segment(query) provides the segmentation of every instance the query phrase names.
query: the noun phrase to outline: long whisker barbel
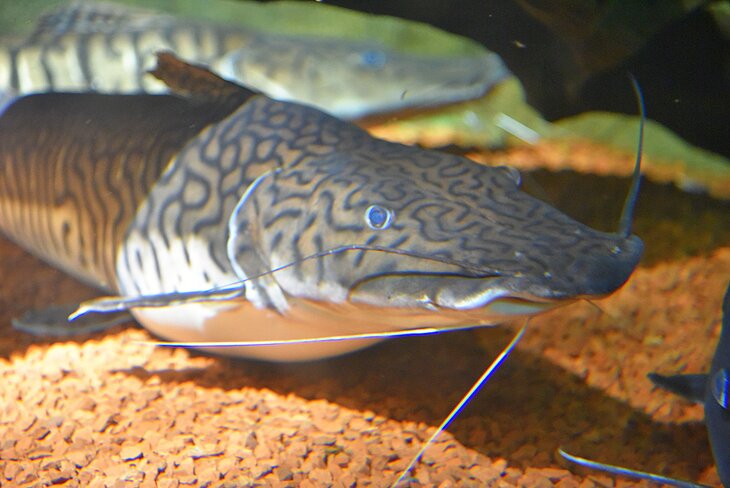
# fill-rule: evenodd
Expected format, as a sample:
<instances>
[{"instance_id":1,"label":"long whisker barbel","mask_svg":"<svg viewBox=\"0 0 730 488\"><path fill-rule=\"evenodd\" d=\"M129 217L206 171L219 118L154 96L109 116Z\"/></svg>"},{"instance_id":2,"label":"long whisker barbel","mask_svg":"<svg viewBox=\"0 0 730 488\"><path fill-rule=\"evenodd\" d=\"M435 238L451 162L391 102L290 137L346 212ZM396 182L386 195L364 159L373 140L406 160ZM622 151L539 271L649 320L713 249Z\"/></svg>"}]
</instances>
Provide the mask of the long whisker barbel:
<instances>
[{"instance_id":1,"label":"long whisker barbel","mask_svg":"<svg viewBox=\"0 0 730 488\"><path fill-rule=\"evenodd\" d=\"M516 334L513 338L497 357L493 361L476 381L470 389L462 398L422 446L393 484L391 488L396 488L406 480L412 470L426 451L433 443L439 434L448 427L451 422L463 409L478 391L503 363L511 353L525 334L529 321L529 319Z\"/></svg>"},{"instance_id":2,"label":"long whisker barbel","mask_svg":"<svg viewBox=\"0 0 730 488\"><path fill-rule=\"evenodd\" d=\"M627 238L631 233L634 212L638 198L640 188L641 176L641 163L643 150L644 136L644 132L646 117L646 111L644 99L639 83L632 73L629 76L637 101L640 117L636 158L633 171L631 178L631 184L626 197L619 222L619 228L618 233Z\"/></svg>"},{"instance_id":3,"label":"long whisker barbel","mask_svg":"<svg viewBox=\"0 0 730 488\"><path fill-rule=\"evenodd\" d=\"M464 263L456 260L439 256L429 255L419 253L405 249L392 248L380 246L353 244L347 244L317 252L304 257L296 261L282 265L254 277L253 279L259 278L298 264L305 261L349 251L376 251L427 260L439 263L456 266L469 271L473 273L473 278L480 278L500 276L501 274L491 269L485 269L468 263Z\"/></svg>"},{"instance_id":4,"label":"long whisker barbel","mask_svg":"<svg viewBox=\"0 0 730 488\"><path fill-rule=\"evenodd\" d=\"M90 313L105 313L125 311L133 308L152 307L163 307L183 303L192 303L206 301L219 301L242 298L244 294L243 284L275 273L311 260L350 251L375 251L400 255L456 266L473 273L472 278L482 278L502 276L492 270L484 270L472 265L461 263L452 259L436 256L427 256L413 251L368 245L351 244L328 249L303 257L295 261L278 266L257 275L253 276L224 285L205 290L156 294L133 297L103 297L87 301L80 304L77 310L67 317L71 321Z\"/></svg>"},{"instance_id":5,"label":"long whisker barbel","mask_svg":"<svg viewBox=\"0 0 730 488\"><path fill-rule=\"evenodd\" d=\"M634 470L610 464L602 463L585 458L573 455L559 448L557 452L562 457L568 461L580 466L601 471L612 475L623 476L638 480L642 480L669 485L679 488L712 488L707 485L699 484L688 481L674 479L660 475L642 471Z\"/></svg>"},{"instance_id":6,"label":"long whisker barbel","mask_svg":"<svg viewBox=\"0 0 730 488\"><path fill-rule=\"evenodd\" d=\"M143 344L164 347L199 348L214 348L247 347L269 346L331 342L336 342L352 340L384 339L432 335L469 330L484 327L480 324L467 325L447 328L425 327L392 331L352 334L290 339L272 340L240 341L209 342L203 341L179 342L153 341L139 341Z\"/></svg>"}]
</instances>

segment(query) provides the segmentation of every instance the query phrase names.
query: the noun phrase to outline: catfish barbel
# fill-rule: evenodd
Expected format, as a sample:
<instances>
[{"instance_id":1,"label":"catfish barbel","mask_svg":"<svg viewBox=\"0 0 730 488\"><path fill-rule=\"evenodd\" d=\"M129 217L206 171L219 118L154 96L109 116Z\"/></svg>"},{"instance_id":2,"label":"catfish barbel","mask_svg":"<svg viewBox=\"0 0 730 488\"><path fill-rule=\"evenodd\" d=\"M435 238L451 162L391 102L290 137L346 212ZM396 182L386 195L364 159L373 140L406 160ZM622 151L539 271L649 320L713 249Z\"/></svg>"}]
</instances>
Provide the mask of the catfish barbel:
<instances>
[{"instance_id":1,"label":"catfish barbel","mask_svg":"<svg viewBox=\"0 0 730 488\"><path fill-rule=\"evenodd\" d=\"M0 116L0 230L12 240L49 263L102 290L122 296L138 322L154 334L176 342L296 340L433 327L439 329L495 324L509 318L528 316L587 297L605 296L624 284L639 261L643 246L624 224L618 234L595 231L520 190L519 174L511 168L483 166L463 157L379 140L357 127L308 106L278 101L234 86L197 67L187 66L169 55L161 55L158 76L187 86L175 87L186 96L154 95L42 94L12 99ZM374 342L358 340L218 350L222 353L281 361L306 360L346 353Z\"/></svg>"}]
</instances>

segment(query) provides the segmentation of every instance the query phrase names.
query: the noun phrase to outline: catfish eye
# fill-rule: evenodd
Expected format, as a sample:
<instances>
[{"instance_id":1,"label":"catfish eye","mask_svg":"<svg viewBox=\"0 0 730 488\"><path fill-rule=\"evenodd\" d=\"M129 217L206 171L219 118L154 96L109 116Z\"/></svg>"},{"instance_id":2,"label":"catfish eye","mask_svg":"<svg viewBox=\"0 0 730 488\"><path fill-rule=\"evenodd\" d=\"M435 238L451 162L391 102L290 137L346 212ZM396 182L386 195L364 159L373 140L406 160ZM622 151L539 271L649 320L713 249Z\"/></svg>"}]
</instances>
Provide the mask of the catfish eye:
<instances>
[{"instance_id":1,"label":"catfish eye","mask_svg":"<svg viewBox=\"0 0 730 488\"><path fill-rule=\"evenodd\" d=\"M394 215L393 210L377 205L372 205L366 209L364 217L367 225L374 230L383 230L389 228L393 221Z\"/></svg>"},{"instance_id":2,"label":"catfish eye","mask_svg":"<svg viewBox=\"0 0 730 488\"><path fill-rule=\"evenodd\" d=\"M724 368L717 371L715 375L711 379L711 390L714 398L719 405L724 409L728 410L728 373Z\"/></svg>"},{"instance_id":3,"label":"catfish eye","mask_svg":"<svg viewBox=\"0 0 730 488\"><path fill-rule=\"evenodd\" d=\"M521 184L521 175L518 169L510 166L498 166L497 169L501 170L506 176L513 180L515 184L519 187Z\"/></svg>"}]
</instances>

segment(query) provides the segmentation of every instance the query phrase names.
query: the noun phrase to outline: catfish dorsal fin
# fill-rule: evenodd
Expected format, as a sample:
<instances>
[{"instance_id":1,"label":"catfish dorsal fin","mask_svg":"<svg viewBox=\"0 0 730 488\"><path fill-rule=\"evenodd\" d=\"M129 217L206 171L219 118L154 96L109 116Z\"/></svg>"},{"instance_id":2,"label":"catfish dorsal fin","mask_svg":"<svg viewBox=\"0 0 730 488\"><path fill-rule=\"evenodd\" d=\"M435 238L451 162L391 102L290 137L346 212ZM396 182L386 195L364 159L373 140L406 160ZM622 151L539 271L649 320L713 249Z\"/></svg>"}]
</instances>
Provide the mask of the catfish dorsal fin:
<instances>
[{"instance_id":1,"label":"catfish dorsal fin","mask_svg":"<svg viewBox=\"0 0 730 488\"><path fill-rule=\"evenodd\" d=\"M76 1L69 4L43 14L38 19L34 30L28 38L34 40L53 38L67 34L82 34L111 33L121 31L141 31L152 27L170 23L175 18L158 12L140 8L108 3L100 3L84 1Z\"/></svg>"},{"instance_id":2,"label":"catfish dorsal fin","mask_svg":"<svg viewBox=\"0 0 730 488\"><path fill-rule=\"evenodd\" d=\"M203 102L239 105L258 93L239 85L223 79L213 73L203 66L191 64L178 58L175 54L169 51L162 51L157 53L157 65L150 73L168 86L172 92L184 97Z\"/></svg>"}]
</instances>

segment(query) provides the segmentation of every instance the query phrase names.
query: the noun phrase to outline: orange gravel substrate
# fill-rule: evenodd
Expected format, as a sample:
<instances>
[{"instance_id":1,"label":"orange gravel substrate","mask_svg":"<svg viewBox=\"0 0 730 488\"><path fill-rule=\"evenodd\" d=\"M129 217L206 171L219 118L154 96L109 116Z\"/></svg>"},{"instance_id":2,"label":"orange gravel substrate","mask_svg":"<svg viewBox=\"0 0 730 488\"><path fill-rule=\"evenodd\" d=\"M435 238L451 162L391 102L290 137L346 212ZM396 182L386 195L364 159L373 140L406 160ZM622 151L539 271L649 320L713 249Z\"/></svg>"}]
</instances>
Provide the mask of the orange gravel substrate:
<instances>
[{"instance_id":1,"label":"orange gravel substrate","mask_svg":"<svg viewBox=\"0 0 730 488\"><path fill-rule=\"evenodd\" d=\"M302 365L275 365L210 357L182 350L157 349L138 343L151 337L134 325L117 327L106 333L56 341L28 336L11 329L10 319L28 308L89 297L94 293L4 241L0 240L0 486L339 486L388 486L459 398L511 337L511 327L388 342L346 357ZM580 455L718 485L699 408L652 388L645 373L701 372L706 369L719 333L721 298L730 274L730 246L706 256L666 262L639 269L622 291L593 305L581 302L534 319L524 340L507 364L428 452L415 472L413 486L483 486L562 487L647 486L581 471L574 475L554 455L560 445Z\"/></svg>"}]
</instances>

